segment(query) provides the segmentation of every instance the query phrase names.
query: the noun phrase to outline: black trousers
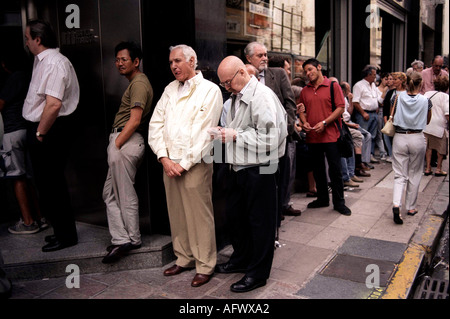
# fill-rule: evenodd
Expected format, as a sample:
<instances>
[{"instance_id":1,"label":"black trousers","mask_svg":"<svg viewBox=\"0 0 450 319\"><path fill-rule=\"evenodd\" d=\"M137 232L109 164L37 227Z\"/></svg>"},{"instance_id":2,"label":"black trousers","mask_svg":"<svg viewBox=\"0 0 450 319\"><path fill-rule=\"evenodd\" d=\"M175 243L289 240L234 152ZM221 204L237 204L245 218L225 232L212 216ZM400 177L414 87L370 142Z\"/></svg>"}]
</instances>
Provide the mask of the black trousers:
<instances>
[{"instance_id":1,"label":"black trousers","mask_svg":"<svg viewBox=\"0 0 450 319\"><path fill-rule=\"evenodd\" d=\"M39 123L28 122L27 137L35 182L37 187L40 207L43 215L47 217L52 225L56 238L61 241L67 241L72 242L78 240L75 222L74 212L70 202L70 196L65 174L65 170L69 155L69 150L73 134L73 129L72 116L58 117L48 133L44 137L42 142L38 141L36 137L36 133Z\"/></svg>"},{"instance_id":2,"label":"black trousers","mask_svg":"<svg viewBox=\"0 0 450 319\"><path fill-rule=\"evenodd\" d=\"M233 247L234 251L230 259L231 263L247 268L246 275L258 279L267 279L270 275L274 253L274 246L276 229L277 209L276 183L275 174L260 174L260 167L252 167L235 172L231 170L229 176L229 180L227 192L226 215L230 233L230 240Z\"/></svg>"},{"instance_id":3,"label":"black trousers","mask_svg":"<svg viewBox=\"0 0 450 319\"><path fill-rule=\"evenodd\" d=\"M345 204L344 193L344 189L341 164L341 156L338 149L337 143L312 143L307 145L310 152L314 175L318 196L318 200L322 202L329 202L328 183L326 172L325 158L326 158L329 166L328 175L331 181L332 193L332 200L334 207L340 207Z\"/></svg>"}]
</instances>

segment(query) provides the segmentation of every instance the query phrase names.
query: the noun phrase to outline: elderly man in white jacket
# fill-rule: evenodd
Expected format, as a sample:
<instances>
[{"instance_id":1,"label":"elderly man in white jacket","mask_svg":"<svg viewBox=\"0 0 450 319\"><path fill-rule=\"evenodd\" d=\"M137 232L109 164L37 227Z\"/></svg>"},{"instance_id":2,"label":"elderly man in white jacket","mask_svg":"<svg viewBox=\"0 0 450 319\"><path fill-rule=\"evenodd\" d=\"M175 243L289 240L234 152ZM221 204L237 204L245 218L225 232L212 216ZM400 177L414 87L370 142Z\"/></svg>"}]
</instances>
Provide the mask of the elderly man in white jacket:
<instances>
[{"instance_id":1,"label":"elderly man in white jacket","mask_svg":"<svg viewBox=\"0 0 450 319\"><path fill-rule=\"evenodd\" d=\"M201 71L196 73L197 57L195 52L191 47L184 45L179 45L171 48L169 60L171 70L176 79L167 86L156 106L149 125L149 145L163 166L164 172L164 180L174 253L177 258L175 265L165 270L163 275L168 276L176 275L190 268L195 267L197 272L191 284L194 288L200 286L209 281L213 273L217 258L214 221L212 198L212 186L213 164L209 161L201 160L205 155L209 156L212 144L207 129L219 123L223 104L221 91L217 85L203 78Z\"/></svg>"}]
</instances>

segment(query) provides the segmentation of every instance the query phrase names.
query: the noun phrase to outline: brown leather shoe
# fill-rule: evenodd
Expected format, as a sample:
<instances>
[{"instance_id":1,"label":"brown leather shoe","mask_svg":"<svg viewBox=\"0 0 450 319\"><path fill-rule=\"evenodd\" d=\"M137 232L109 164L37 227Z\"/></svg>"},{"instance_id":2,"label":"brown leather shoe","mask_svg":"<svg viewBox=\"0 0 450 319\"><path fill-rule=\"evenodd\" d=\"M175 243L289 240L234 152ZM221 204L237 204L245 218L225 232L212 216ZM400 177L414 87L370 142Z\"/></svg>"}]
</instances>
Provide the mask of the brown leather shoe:
<instances>
[{"instance_id":1,"label":"brown leather shoe","mask_svg":"<svg viewBox=\"0 0 450 319\"><path fill-rule=\"evenodd\" d=\"M163 274L165 276L171 276L179 274L189 269L179 266L175 264L171 267L165 270Z\"/></svg>"},{"instance_id":2,"label":"brown leather shoe","mask_svg":"<svg viewBox=\"0 0 450 319\"><path fill-rule=\"evenodd\" d=\"M210 281L212 275L199 274L197 273L194 277L191 284L192 287L198 287L203 285Z\"/></svg>"},{"instance_id":3,"label":"brown leather shoe","mask_svg":"<svg viewBox=\"0 0 450 319\"><path fill-rule=\"evenodd\" d=\"M355 169L355 175L361 177L370 177L371 175L371 174L366 172L365 170L361 169Z\"/></svg>"}]
</instances>

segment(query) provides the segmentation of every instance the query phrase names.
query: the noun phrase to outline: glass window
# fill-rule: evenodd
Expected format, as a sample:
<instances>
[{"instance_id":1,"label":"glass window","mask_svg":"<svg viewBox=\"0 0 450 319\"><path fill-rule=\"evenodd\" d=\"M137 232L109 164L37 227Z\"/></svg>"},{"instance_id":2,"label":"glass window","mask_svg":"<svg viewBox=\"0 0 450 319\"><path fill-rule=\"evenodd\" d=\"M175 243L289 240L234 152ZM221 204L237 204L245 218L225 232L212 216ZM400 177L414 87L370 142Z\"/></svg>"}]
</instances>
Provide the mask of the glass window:
<instances>
[{"instance_id":1,"label":"glass window","mask_svg":"<svg viewBox=\"0 0 450 319\"><path fill-rule=\"evenodd\" d=\"M291 56L293 69L295 75L301 74L301 65L303 61L310 57L315 57L315 0L226 0L226 9L227 53L243 57L243 50L248 42L257 41L265 44L269 52L269 55L279 53Z\"/></svg>"}]
</instances>

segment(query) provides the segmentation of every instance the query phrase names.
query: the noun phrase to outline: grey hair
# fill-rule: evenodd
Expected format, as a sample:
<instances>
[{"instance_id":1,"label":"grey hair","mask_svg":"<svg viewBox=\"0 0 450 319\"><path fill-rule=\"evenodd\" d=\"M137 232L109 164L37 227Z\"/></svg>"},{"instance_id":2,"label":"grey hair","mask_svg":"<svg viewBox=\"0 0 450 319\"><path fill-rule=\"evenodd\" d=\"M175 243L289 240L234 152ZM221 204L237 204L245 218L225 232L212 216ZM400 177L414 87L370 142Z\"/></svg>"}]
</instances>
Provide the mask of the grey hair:
<instances>
[{"instance_id":1,"label":"grey hair","mask_svg":"<svg viewBox=\"0 0 450 319\"><path fill-rule=\"evenodd\" d=\"M377 68L375 66L371 65L366 65L362 71L362 78L365 78L366 77L372 73L372 70L377 70Z\"/></svg>"},{"instance_id":2,"label":"grey hair","mask_svg":"<svg viewBox=\"0 0 450 319\"><path fill-rule=\"evenodd\" d=\"M411 64L412 67L417 64L420 68L424 68L424 62L423 62L419 60L414 60Z\"/></svg>"},{"instance_id":3,"label":"grey hair","mask_svg":"<svg viewBox=\"0 0 450 319\"><path fill-rule=\"evenodd\" d=\"M170 52L171 52L176 49L181 49L185 58L187 62L193 57L194 59L194 69L196 69L198 65L198 61L196 52L194 51L192 47L188 46L189 45L179 44L181 45L172 46L169 48Z\"/></svg>"},{"instance_id":4,"label":"grey hair","mask_svg":"<svg viewBox=\"0 0 450 319\"><path fill-rule=\"evenodd\" d=\"M267 52L267 48L264 44L257 42L251 42L245 47L244 52L244 53L247 57L247 55L251 57L254 53L254 49L256 45L262 46Z\"/></svg>"}]
</instances>

